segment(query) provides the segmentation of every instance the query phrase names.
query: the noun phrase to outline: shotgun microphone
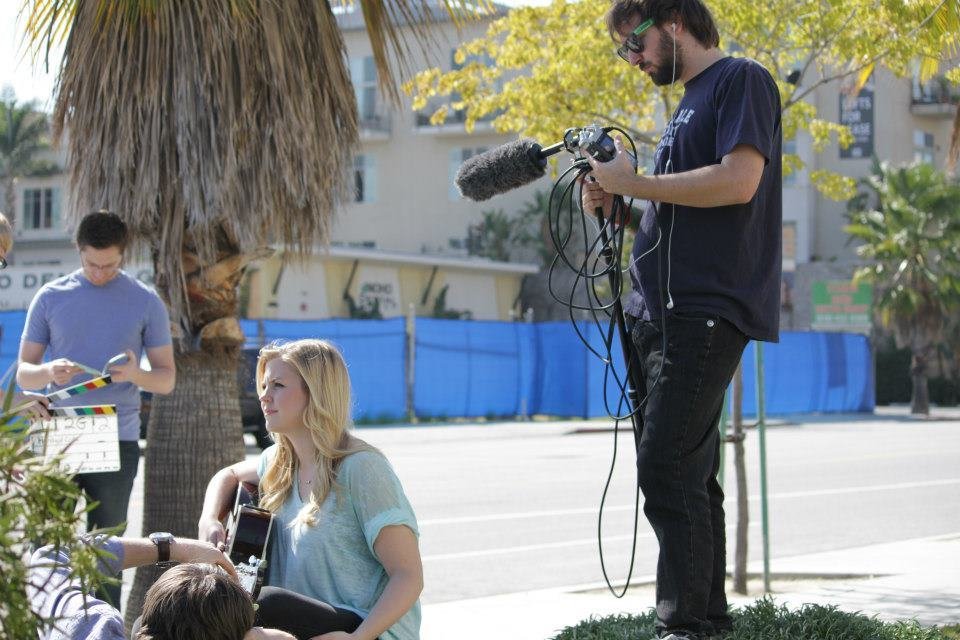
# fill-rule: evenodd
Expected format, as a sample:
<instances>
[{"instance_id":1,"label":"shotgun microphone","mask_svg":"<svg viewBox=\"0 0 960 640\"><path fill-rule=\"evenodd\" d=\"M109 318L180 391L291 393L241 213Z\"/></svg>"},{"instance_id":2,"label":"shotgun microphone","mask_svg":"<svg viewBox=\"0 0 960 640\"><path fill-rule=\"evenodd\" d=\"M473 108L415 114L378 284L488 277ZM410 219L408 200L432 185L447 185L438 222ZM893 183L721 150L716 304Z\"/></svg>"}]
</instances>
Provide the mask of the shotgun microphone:
<instances>
[{"instance_id":1,"label":"shotgun microphone","mask_svg":"<svg viewBox=\"0 0 960 640\"><path fill-rule=\"evenodd\" d=\"M564 149L564 144L560 143L544 148L530 138L524 138L500 146L470 158L462 164L457 173L455 182L463 196L475 201L484 201L494 196L528 184L545 175L546 169L546 158Z\"/></svg>"}]
</instances>

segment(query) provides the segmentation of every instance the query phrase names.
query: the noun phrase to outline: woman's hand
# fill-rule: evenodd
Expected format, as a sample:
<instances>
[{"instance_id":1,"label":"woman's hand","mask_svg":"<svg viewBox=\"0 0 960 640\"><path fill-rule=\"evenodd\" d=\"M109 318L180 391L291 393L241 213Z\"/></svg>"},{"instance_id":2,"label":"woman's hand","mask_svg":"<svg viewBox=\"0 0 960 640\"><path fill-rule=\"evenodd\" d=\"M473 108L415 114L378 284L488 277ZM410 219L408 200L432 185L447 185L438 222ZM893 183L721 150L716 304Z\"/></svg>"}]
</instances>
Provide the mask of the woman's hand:
<instances>
[{"instance_id":1,"label":"woman's hand","mask_svg":"<svg viewBox=\"0 0 960 640\"><path fill-rule=\"evenodd\" d=\"M198 539L212 544L218 549L222 550L225 546L226 542L226 532L222 523L218 520L214 518L204 518L202 517L199 522L198 529Z\"/></svg>"}]
</instances>

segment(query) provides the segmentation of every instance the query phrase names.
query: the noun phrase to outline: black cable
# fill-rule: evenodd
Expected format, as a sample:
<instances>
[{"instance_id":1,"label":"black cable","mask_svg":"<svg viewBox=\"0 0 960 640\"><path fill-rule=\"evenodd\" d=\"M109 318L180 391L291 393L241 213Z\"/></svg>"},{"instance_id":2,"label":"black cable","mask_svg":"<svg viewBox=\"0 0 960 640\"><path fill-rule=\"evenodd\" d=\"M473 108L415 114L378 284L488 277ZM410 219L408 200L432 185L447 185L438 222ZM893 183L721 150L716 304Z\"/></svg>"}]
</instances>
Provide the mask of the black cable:
<instances>
[{"instance_id":1,"label":"black cable","mask_svg":"<svg viewBox=\"0 0 960 640\"><path fill-rule=\"evenodd\" d=\"M597 220L594 235L586 221L591 220L582 209L582 181L591 169L585 158L579 153L577 158L555 181L548 200L548 223L551 239L557 252L548 271L548 290L551 297L566 308L575 332L588 351L604 363L603 389L604 407L614 423L614 440L612 456L600 503L597 531L601 569L608 588L615 597L622 598L627 592L635 563L639 515L640 486L637 481L635 491L633 537L628 572L623 589L618 593L610 582L603 553L602 534L603 512L616 464L619 447L620 421L629 419L633 422L635 443L639 444L642 430L642 410L660 380L667 349L666 312L663 295L663 286L659 287L660 319L663 357L652 383L645 386L643 397L634 404L630 397L633 368L643 368L629 334L623 346L625 374L622 378L614 366L613 344L618 324L613 310L623 293L624 274L629 272L637 261L655 252L658 282L663 282L661 242L663 234L659 219L659 208L656 209L657 239L653 246L635 259L631 258L628 268L623 270L623 253L627 217L632 208L633 200L626 201L620 196L615 196L609 218ZM561 297L554 287L554 273L563 267L573 273L574 281L567 296ZM595 325L602 346L595 348L581 329L575 316L576 311L587 313L587 323ZM628 133L616 127L604 131L619 131L629 143L635 159L637 155L635 144ZM606 278L609 285L609 299L605 300L598 278ZM615 389L617 410L612 410L608 392ZM582 285L585 303L577 303L577 294ZM574 241L574 229L582 233L582 243ZM582 251L582 259L570 254L575 247ZM641 389L634 389L635 397L640 398ZM623 413L625 404L630 410Z\"/></svg>"}]
</instances>

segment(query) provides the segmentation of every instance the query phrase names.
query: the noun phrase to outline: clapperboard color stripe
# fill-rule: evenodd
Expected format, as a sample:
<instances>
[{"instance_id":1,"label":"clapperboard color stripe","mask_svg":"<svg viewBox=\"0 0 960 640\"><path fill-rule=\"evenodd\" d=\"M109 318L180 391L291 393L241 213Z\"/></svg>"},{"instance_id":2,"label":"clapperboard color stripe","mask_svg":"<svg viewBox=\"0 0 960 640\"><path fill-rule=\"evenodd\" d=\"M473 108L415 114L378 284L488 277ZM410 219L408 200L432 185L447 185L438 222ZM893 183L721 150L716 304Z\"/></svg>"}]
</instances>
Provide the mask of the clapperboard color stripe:
<instances>
[{"instance_id":1,"label":"clapperboard color stripe","mask_svg":"<svg viewBox=\"0 0 960 640\"><path fill-rule=\"evenodd\" d=\"M47 394L47 398L52 401L59 400L63 400L78 395L106 386L112 382L110 375L97 378L57 391Z\"/></svg>"},{"instance_id":2,"label":"clapperboard color stripe","mask_svg":"<svg viewBox=\"0 0 960 640\"><path fill-rule=\"evenodd\" d=\"M53 408L49 411L52 415L73 417L95 415L115 415L117 414L115 405L94 405L92 406L81 406L71 407Z\"/></svg>"}]
</instances>

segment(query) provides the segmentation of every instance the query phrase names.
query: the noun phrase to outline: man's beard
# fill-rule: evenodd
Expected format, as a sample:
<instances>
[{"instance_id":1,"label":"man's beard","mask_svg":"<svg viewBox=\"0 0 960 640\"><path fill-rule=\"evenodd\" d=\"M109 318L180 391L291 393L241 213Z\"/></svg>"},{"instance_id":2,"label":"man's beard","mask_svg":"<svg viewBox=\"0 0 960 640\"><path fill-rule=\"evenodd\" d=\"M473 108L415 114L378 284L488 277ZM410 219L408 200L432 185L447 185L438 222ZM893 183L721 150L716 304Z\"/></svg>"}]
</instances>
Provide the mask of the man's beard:
<instances>
[{"instance_id":1,"label":"man's beard","mask_svg":"<svg viewBox=\"0 0 960 640\"><path fill-rule=\"evenodd\" d=\"M664 86L672 84L683 72L683 52L680 44L676 42L675 36L667 37L666 32L661 31L657 51L659 62L649 75L653 83L657 86Z\"/></svg>"}]
</instances>

